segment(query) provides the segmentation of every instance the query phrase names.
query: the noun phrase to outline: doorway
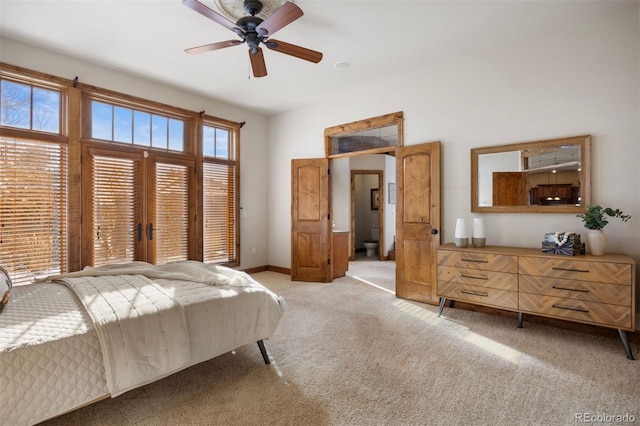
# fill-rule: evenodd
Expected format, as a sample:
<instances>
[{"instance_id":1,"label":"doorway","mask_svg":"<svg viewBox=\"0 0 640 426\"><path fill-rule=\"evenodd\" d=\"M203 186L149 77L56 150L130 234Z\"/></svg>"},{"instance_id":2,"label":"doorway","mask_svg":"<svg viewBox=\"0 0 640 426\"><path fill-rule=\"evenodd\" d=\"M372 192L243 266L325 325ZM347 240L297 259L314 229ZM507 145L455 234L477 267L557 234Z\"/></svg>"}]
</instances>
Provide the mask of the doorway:
<instances>
[{"instance_id":1,"label":"doorway","mask_svg":"<svg viewBox=\"0 0 640 426\"><path fill-rule=\"evenodd\" d=\"M434 304L438 303L435 268L436 250L440 243L440 141L428 142L405 147L402 142L403 117L400 112L340 125L325 129L325 158L292 159L292 238L291 251L292 279L303 281L317 281L310 272L318 272L317 276L325 282L332 282L333 231L346 230L350 221L339 217L337 213L341 211L347 212L348 208L339 209L337 204L344 201L335 195L336 183L336 165L345 159L352 157L358 158L363 154L389 154L395 158L395 201L396 205L395 226L391 225L396 234L394 239L396 279L396 297ZM393 140L384 138L387 128L395 128L397 137ZM378 129L378 135L356 134ZM378 189L383 195L387 183Z\"/></svg>"},{"instance_id":2,"label":"doorway","mask_svg":"<svg viewBox=\"0 0 640 426\"><path fill-rule=\"evenodd\" d=\"M350 261L356 260L356 256L360 257L364 256L369 260L385 260L385 239L384 202L385 198L383 189L384 179L384 170L355 170L351 169L351 190L350 195L351 203L350 214L351 218L350 229ZM376 244L376 249L372 246Z\"/></svg>"}]
</instances>

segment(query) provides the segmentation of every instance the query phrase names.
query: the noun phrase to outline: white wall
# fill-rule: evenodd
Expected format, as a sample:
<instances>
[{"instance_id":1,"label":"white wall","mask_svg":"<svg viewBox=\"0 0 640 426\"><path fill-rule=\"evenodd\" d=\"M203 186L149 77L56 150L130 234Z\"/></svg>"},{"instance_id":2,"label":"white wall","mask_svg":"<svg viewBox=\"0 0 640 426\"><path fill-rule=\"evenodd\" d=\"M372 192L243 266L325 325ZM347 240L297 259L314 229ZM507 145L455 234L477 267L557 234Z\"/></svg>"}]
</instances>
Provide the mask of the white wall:
<instances>
[{"instance_id":1,"label":"white wall","mask_svg":"<svg viewBox=\"0 0 640 426\"><path fill-rule=\"evenodd\" d=\"M351 214L351 183L350 158L342 158L331 161L332 203L332 219L335 231L348 231L350 228Z\"/></svg>"},{"instance_id":2,"label":"white wall","mask_svg":"<svg viewBox=\"0 0 640 426\"><path fill-rule=\"evenodd\" d=\"M592 185L594 202L621 209L633 217L627 224L612 220L606 231L609 238L609 252L627 252L640 262L640 61L640 13L636 2L627 12L604 15L587 22L567 22L523 40L513 40L502 48L467 57L451 57L450 62L436 63L427 69L408 70L383 82L372 81L368 87L353 89L328 102L270 117L269 208L269 264L284 267L290 267L290 161L294 158L324 157L322 136L324 128L397 111L404 111L404 140L406 145L442 140L442 242L452 242L456 217L463 217L471 224L470 201L470 148L586 134L592 134ZM539 247L544 233L562 230L580 232L586 241L586 233L579 219L572 214L483 214L488 244Z\"/></svg>"},{"instance_id":3,"label":"white wall","mask_svg":"<svg viewBox=\"0 0 640 426\"><path fill-rule=\"evenodd\" d=\"M385 234L383 252L385 256L388 255L389 250L394 249L395 238L396 204L388 202L391 196L389 189L389 184L391 183L396 184L396 158L393 156L385 155L385 170L384 181L386 198L385 201L385 215L384 220Z\"/></svg>"},{"instance_id":4,"label":"white wall","mask_svg":"<svg viewBox=\"0 0 640 426\"><path fill-rule=\"evenodd\" d=\"M231 106L148 79L126 74L85 62L76 58L62 55L17 42L6 38L0 38L0 61L63 78L72 79L77 75L80 82L194 111L205 110L207 114L236 122L247 122L240 132L241 186L240 190L242 213L240 223L241 269L266 265L268 261L267 249L268 245L268 197L267 177L268 165L264 159L268 157L267 130L268 123L267 117ZM252 247L256 247L256 254L251 253Z\"/></svg>"}]
</instances>

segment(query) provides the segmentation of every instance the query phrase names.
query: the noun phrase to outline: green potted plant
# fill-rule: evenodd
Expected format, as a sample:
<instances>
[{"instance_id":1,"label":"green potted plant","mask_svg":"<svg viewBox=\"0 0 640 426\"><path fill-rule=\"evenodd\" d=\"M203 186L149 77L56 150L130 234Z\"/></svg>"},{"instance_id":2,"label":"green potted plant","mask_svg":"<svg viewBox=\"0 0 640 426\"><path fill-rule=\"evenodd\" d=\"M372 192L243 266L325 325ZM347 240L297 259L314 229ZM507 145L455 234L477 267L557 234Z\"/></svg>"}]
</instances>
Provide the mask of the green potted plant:
<instances>
[{"instance_id":1,"label":"green potted plant","mask_svg":"<svg viewBox=\"0 0 640 426\"><path fill-rule=\"evenodd\" d=\"M585 212L576 215L583 221L584 226L588 229L587 239L589 246L591 255L604 255L606 244L606 236L602 229L609 223L607 217L618 218L623 222L628 221L631 216L625 214L619 209L613 209L608 207L604 208L599 205L588 205Z\"/></svg>"}]
</instances>

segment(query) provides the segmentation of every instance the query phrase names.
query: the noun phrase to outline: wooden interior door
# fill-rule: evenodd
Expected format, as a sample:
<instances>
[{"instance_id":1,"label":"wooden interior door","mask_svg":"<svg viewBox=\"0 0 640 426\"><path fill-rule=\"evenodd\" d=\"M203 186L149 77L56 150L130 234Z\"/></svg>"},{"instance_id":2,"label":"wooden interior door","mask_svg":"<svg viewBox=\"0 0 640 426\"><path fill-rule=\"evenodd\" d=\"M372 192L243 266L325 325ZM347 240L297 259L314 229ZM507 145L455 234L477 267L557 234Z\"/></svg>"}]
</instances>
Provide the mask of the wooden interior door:
<instances>
[{"instance_id":1,"label":"wooden interior door","mask_svg":"<svg viewBox=\"0 0 640 426\"><path fill-rule=\"evenodd\" d=\"M293 281L328 282L332 281L332 267L331 263L332 253L332 231L330 215L330 198L329 159L325 158L316 159L292 159L292 191L291 274Z\"/></svg>"},{"instance_id":2,"label":"wooden interior door","mask_svg":"<svg viewBox=\"0 0 640 426\"><path fill-rule=\"evenodd\" d=\"M492 206L523 206L527 205L526 182L526 172L493 172L493 184L492 193L493 195Z\"/></svg>"},{"instance_id":3,"label":"wooden interior door","mask_svg":"<svg viewBox=\"0 0 640 426\"><path fill-rule=\"evenodd\" d=\"M440 141L411 146L400 147L396 150L397 164L396 235L396 296L403 298L433 304L438 304L436 281L436 249L440 244Z\"/></svg>"}]
</instances>

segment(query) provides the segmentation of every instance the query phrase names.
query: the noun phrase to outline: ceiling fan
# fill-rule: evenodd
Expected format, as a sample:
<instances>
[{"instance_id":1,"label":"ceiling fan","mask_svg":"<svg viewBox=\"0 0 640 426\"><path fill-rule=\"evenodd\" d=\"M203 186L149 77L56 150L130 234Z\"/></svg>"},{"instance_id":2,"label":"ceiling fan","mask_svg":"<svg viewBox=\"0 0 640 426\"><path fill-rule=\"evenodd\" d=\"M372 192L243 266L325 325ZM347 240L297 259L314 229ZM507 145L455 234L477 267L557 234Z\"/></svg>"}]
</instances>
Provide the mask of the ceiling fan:
<instances>
[{"instance_id":1,"label":"ceiling fan","mask_svg":"<svg viewBox=\"0 0 640 426\"><path fill-rule=\"evenodd\" d=\"M230 30L235 32L241 39L228 40L185 49L186 53L197 54L221 49L241 44L246 42L249 47L249 55L254 77L263 77L267 75L266 65L260 43L264 44L269 49L315 63L319 63L323 56L322 53L285 42L269 38L274 33L302 16L303 12L298 6L291 2L286 2L272 14L264 20L258 16L264 5L258 0L244 0L244 7L249 16L242 17L235 23L205 5L197 0L183 0L182 3L186 6Z\"/></svg>"}]
</instances>

